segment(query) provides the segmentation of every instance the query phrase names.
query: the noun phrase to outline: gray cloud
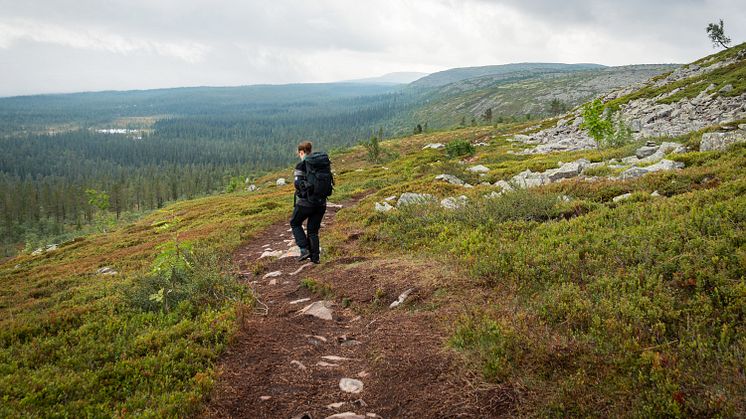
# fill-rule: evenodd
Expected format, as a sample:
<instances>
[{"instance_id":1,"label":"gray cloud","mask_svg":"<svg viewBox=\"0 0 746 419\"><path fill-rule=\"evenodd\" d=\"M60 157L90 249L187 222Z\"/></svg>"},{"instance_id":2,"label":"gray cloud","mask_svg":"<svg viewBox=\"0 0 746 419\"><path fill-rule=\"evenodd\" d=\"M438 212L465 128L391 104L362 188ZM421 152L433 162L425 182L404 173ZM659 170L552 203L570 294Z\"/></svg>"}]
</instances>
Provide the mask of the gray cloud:
<instances>
[{"instance_id":1,"label":"gray cloud","mask_svg":"<svg viewBox=\"0 0 746 419\"><path fill-rule=\"evenodd\" d=\"M746 15L741 11L743 0L619 1L568 0L561 2L546 0L389 0L352 2L344 0L293 1L197 0L36 0L20 1L0 0L0 95L89 90L146 88L191 85L224 85L324 81L363 77L394 71L434 71L454 67L529 61L594 62L613 65L649 62L687 62L713 51L703 29L707 23L722 17L726 22L726 32L736 42L746 39Z\"/></svg>"}]
</instances>

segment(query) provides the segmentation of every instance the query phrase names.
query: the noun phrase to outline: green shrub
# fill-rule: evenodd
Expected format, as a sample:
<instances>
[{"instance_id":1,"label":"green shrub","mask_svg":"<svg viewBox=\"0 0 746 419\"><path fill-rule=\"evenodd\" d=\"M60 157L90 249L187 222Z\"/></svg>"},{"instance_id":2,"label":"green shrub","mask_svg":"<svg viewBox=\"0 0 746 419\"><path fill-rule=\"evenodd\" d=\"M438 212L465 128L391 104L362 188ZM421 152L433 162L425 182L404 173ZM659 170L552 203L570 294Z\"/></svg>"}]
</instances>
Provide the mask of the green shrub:
<instances>
[{"instance_id":1,"label":"green shrub","mask_svg":"<svg viewBox=\"0 0 746 419\"><path fill-rule=\"evenodd\" d=\"M212 251L200 250L192 250L191 246L184 243L176 245L171 241L160 247L161 252L156 258L150 273L135 280L131 287L125 290L126 298L134 307L144 311L163 311L167 313L175 309L183 302L188 301L194 308L218 307L228 301L237 301L242 299L245 288L237 282L235 277L226 272L230 272L228 260Z\"/></svg>"},{"instance_id":2,"label":"green shrub","mask_svg":"<svg viewBox=\"0 0 746 419\"><path fill-rule=\"evenodd\" d=\"M445 147L446 152L448 156L452 158L457 157L472 155L475 153L475 149L469 141L461 139L462 140L453 140L447 143Z\"/></svg>"}]
</instances>

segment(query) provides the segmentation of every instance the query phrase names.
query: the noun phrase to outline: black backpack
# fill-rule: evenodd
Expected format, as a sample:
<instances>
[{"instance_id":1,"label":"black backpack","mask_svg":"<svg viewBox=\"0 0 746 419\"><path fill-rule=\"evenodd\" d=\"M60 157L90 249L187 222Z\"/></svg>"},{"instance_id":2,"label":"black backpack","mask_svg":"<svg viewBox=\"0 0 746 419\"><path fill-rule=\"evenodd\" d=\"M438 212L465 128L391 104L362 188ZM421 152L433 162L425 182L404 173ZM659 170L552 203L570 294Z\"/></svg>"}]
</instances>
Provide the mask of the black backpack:
<instances>
[{"instance_id":1,"label":"black backpack","mask_svg":"<svg viewBox=\"0 0 746 419\"><path fill-rule=\"evenodd\" d=\"M316 205L323 204L328 196L332 195L334 183L333 176L331 172L331 163L326 153L320 152L314 152L305 158L306 174L308 187L307 190L307 198L310 203Z\"/></svg>"}]
</instances>

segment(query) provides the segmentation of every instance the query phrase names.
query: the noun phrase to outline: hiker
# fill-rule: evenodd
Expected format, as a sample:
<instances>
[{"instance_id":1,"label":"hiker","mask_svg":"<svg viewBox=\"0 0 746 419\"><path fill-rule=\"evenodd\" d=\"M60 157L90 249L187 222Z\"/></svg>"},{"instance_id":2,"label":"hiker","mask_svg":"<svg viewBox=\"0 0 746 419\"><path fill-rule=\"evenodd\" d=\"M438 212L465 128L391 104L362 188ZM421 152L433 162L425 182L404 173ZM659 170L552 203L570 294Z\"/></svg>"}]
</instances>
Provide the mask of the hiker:
<instances>
[{"instance_id":1,"label":"hiker","mask_svg":"<svg viewBox=\"0 0 746 419\"><path fill-rule=\"evenodd\" d=\"M304 141L298 145L298 155L301 160L295 167L294 176L295 193L294 198L294 208L290 223L295 241L300 249L300 255L297 260L302 261L308 259L317 265L320 260L320 251L318 234L322 220L326 210L326 199L332 192L334 182L331 170L331 164L327 154L320 152L312 153L312 142ZM307 219L307 235L303 228L302 223Z\"/></svg>"}]
</instances>

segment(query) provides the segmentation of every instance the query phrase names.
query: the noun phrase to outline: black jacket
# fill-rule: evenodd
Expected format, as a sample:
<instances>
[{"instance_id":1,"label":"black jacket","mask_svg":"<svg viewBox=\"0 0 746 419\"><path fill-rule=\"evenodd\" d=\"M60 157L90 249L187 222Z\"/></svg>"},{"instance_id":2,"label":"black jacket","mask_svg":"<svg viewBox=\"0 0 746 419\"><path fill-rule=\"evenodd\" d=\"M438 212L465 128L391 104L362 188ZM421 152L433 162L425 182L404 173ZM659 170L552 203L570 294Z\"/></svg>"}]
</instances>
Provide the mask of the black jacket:
<instances>
[{"instance_id":1,"label":"black jacket","mask_svg":"<svg viewBox=\"0 0 746 419\"><path fill-rule=\"evenodd\" d=\"M312 204L308 199L308 186L306 174L306 168L305 161L300 161L295 167L294 175L295 197L295 205L298 206L311 207L326 206L325 200L322 204L316 205Z\"/></svg>"}]
</instances>

